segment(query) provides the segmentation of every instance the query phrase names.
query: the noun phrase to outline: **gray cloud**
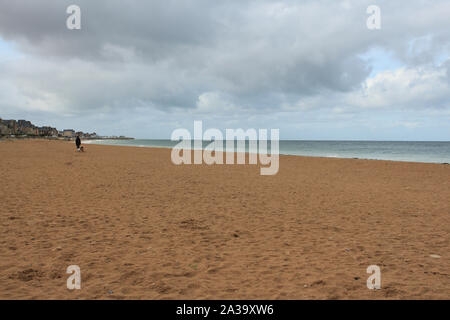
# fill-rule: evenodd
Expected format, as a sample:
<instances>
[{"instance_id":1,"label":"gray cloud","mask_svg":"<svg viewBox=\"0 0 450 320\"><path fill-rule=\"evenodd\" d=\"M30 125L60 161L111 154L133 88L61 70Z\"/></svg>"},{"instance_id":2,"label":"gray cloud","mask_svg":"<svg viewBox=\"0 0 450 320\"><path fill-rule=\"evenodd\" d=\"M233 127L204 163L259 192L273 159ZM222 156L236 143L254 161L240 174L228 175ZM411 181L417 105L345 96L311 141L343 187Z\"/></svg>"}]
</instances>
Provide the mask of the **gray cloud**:
<instances>
[{"instance_id":1,"label":"gray cloud","mask_svg":"<svg viewBox=\"0 0 450 320\"><path fill-rule=\"evenodd\" d=\"M382 10L382 30L372 32L366 28L366 7L374 1L263 1L136 1L41 0L31 3L24 0L9 1L0 0L0 38L15 46L18 56L7 63L0 62L1 77L0 82L0 113L10 109L47 112L68 117L82 113L97 114L150 109L183 117L183 112L213 116L221 109L224 117L271 112L294 112L324 108L355 111L367 108L385 108L394 104L406 108L409 102L414 102L414 108L449 108L449 66L443 64L450 52L450 4L447 0L407 2L377 1ZM400 61L407 71L381 75L394 91L369 77L373 66L362 56L372 48L381 48ZM76 3L82 9L82 31L72 31L65 28L66 6ZM415 90L405 90L399 83L409 76L418 83ZM417 90L431 86L438 86L438 94L428 97ZM368 84L375 82L375 86L367 89Z\"/></svg>"}]
</instances>

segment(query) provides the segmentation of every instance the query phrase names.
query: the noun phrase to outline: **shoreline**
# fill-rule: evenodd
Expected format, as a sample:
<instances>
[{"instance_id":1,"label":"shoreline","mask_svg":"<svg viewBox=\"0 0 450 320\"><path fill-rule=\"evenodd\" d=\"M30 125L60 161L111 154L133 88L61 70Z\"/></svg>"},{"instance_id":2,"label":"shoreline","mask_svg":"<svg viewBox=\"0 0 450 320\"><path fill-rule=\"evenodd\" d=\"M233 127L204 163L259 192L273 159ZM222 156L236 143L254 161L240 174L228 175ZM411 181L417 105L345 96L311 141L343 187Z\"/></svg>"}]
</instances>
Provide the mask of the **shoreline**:
<instances>
[{"instance_id":1,"label":"shoreline","mask_svg":"<svg viewBox=\"0 0 450 320\"><path fill-rule=\"evenodd\" d=\"M339 159L365 160L378 161L385 161L407 163L432 164L450 165L450 163L444 162L432 162L405 160L376 159L376 158L351 157L339 157L329 156L307 155L290 154L284 153L279 153L279 156L286 156L314 158ZM166 146L158 146L136 145L114 144L109 144L95 143L95 139L91 140L87 143L83 142L89 145L109 146L114 147L127 147L144 148L167 149L171 149L174 147ZM244 153L247 155L250 153L246 150ZM191 151L200 150L192 148ZM234 151L234 153L240 153L242 152ZM159 141L159 139L154 139L155 141ZM142 139L145 140L153 140L151 139ZM110 139L104 139L107 140L112 140ZM429 142L434 142L433 140Z\"/></svg>"},{"instance_id":2,"label":"shoreline","mask_svg":"<svg viewBox=\"0 0 450 320\"><path fill-rule=\"evenodd\" d=\"M385 161L407 163L430 164L450 165L450 162L422 161L409 160L385 159L375 158L353 157L324 156L316 155L306 155L283 153L279 153L280 156L308 157L315 158L338 159L368 160L375 161ZM89 145L109 146L116 147L129 147L144 148L167 149L171 149L174 147L166 146L131 145L121 144L111 144L95 143L95 141L118 141L148 140L161 141L161 139L146 139L124 138L118 138L114 139L108 138L102 139L94 138L92 139L82 139L82 143ZM5 141L37 140L52 141L61 141L68 142L74 141L74 138L48 137L0 137L0 142ZM308 140L280 140L283 141L293 141L316 142L393 142L398 142L403 143L407 142L432 143L446 143L450 141L395 141L349 140ZM248 151L243 152L248 155ZM191 148L192 151L197 149ZM237 154L237 151L233 152Z\"/></svg>"}]
</instances>

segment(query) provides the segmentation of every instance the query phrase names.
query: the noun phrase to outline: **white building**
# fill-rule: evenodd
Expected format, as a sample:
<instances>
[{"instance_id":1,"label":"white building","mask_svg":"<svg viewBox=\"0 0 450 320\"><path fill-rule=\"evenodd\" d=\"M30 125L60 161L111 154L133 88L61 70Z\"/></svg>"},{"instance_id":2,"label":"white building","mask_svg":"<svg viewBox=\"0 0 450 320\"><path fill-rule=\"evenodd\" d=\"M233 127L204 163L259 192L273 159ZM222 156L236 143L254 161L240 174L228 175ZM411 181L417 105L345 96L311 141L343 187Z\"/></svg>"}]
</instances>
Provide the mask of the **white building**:
<instances>
[{"instance_id":1,"label":"white building","mask_svg":"<svg viewBox=\"0 0 450 320\"><path fill-rule=\"evenodd\" d=\"M66 137L73 137L75 135L75 131L72 129L64 129L63 132L63 136Z\"/></svg>"}]
</instances>

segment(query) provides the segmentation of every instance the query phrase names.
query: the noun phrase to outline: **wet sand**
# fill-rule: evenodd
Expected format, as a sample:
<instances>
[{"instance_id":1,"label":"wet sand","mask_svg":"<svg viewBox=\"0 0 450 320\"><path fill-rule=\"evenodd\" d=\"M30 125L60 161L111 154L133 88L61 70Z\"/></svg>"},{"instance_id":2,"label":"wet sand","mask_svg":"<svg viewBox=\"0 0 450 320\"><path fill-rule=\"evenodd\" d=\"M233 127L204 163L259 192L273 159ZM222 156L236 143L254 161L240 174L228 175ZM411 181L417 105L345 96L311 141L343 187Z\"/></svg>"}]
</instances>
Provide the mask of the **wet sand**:
<instances>
[{"instance_id":1,"label":"wet sand","mask_svg":"<svg viewBox=\"0 0 450 320\"><path fill-rule=\"evenodd\" d=\"M450 165L366 160L281 156L279 173L274 176L261 176L256 165L173 165L170 159L170 149L86 145L86 153L77 153L73 142L31 140L0 142L0 299L450 299ZM81 290L68 290L66 269L70 264L81 267ZM381 269L381 290L369 290L366 285L368 265L378 265Z\"/></svg>"}]
</instances>

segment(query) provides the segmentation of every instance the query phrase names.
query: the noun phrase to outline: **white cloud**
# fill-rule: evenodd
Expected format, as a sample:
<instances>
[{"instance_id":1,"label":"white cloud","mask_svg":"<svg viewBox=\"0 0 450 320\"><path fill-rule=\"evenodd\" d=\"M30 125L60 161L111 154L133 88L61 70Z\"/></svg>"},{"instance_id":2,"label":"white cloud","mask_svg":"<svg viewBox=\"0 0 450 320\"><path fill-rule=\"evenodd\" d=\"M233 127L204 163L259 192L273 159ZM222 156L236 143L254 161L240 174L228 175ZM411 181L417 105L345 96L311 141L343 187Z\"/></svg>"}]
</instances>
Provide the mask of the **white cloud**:
<instances>
[{"instance_id":1,"label":"white cloud","mask_svg":"<svg viewBox=\"0 0 450 320\"><path fill-rule=\"evenodd\" d=\"M353 92L345 96L343 103L354 107L367 108L400 108L412 110L418 108L450 108L450 86L447 80L446 72L445 68L423 67L415 68L402 68L395 70L388 70L378 73L375 77L367 79L363 84L361 90Z\"/></svg>"}]
</instances>

